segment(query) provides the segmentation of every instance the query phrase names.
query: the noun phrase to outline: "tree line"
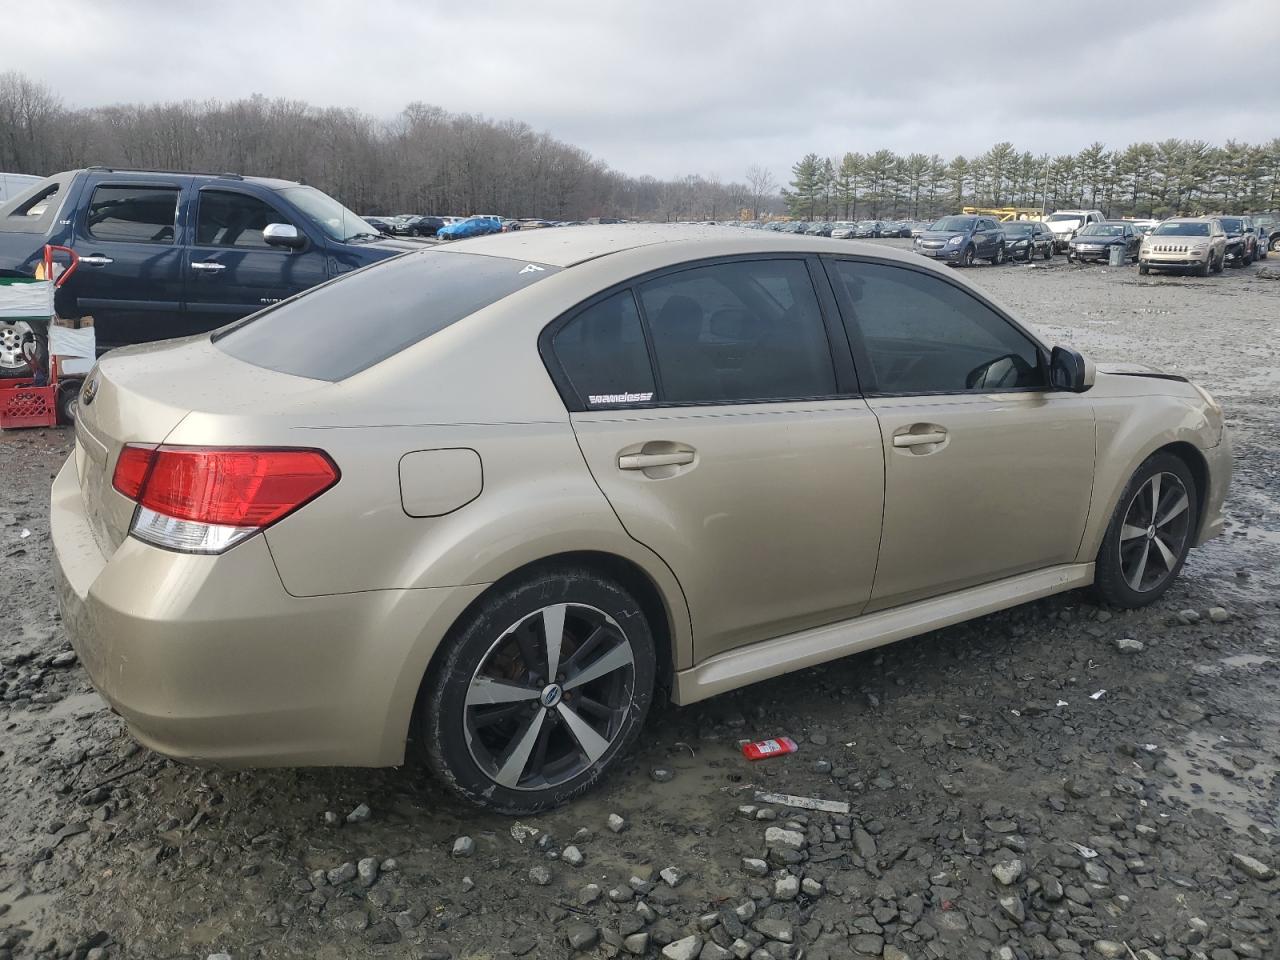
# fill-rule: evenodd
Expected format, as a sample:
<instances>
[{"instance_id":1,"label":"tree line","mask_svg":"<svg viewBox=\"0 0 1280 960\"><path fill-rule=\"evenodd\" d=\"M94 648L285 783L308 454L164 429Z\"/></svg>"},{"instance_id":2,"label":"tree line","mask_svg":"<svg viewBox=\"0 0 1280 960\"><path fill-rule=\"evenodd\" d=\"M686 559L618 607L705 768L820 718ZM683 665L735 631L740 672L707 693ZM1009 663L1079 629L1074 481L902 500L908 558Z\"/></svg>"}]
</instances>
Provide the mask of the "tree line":
<instances>
[{"instance_id":1,"label":"tree line","mask_svg":"<svg viewBox=\"0 0 1280 960\"><path fill-rule=\"evenodd\" d=\"M43 175L93 164L150 169L230 172L303 181L327 192L360 213L500 214L505 216L574 219L603 216L661 220L736 218L745 207L757 214L776 199L776 186L767 172L751 182L725 182L698 174L670 180L624 175L584 150L520 122L452 112L417 101L389 121L349 108L319 107L297 100L257 96L230 101L212 100L70 108L52 89L17 72L0 73L0 171Z\"/></svg>"},{"instance_id":2,"label":"tree line","mask_svg":"<svg viewBox=\"0 0 1280 960\"><path fill-rule=\"evenodd\" d=\"M1097 141L1076 154L1052 155L1018 151L1005 141L974 157L957 156L948 161L937 155L851 152L832 159L809 153L792 166L792 180L781 192L791 216L804 219L854 219L887 216L932 217L964 207L1096 208L1111 216L1165 217L1178 214L1255 212L1280 208L1280 137L1259 145L1230 140L1218 147L1199 140L1168 139L1157 143L1136 143L1113 151Z\"/></svg>"}]
</instances>

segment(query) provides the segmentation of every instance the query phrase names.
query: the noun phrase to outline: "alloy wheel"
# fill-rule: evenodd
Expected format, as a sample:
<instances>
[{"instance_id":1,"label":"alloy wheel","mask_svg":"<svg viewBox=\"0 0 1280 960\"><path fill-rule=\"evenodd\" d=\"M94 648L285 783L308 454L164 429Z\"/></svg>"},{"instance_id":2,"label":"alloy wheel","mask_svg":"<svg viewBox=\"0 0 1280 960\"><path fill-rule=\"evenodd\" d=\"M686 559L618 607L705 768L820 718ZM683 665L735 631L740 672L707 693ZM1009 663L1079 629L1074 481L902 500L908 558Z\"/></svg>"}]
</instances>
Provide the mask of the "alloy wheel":
<instances>
[{"instance_id":1,"label":"alloy wheel","mask_svg":"<svg viewBox=\"0 0 1280 960\"><path fill-rule=\"evenodd\" d=\"M26 360L22 351L22 344L31 331L30 325L22 321L14 322L0 322L0 369L13 370L26 368Z\"/></svg>"},{"instance_id":2,"label":"alloy wheel","mask_svg":"<svg viewBox=\"0 0 1280 960\"><path fill-rule=\"evenodd\" d=\"M512 790L539 790L569 782L595 764L609 751L626 723L635 684L635 661L631 643L617 622L595 606L563 602L534 611L504 631L484 655L469 681L464 707L466 744L476 765L496 784Z\"/></svg>"},{"instance_id":3,"label":"alloy wheel","mask_svg":"<svg viewBox=\"0 0 1280 960\"><path fill-rule=\"evenodd\" d=\"M1122 576L1131 589L1140 594L1159 588L1175 571L1186 549L1190 528L1189 494L1182 481L1173 473L1161 472L1151 476L1133 496L1121 527L1118 548Z\"/></svg>"}]
</instances>

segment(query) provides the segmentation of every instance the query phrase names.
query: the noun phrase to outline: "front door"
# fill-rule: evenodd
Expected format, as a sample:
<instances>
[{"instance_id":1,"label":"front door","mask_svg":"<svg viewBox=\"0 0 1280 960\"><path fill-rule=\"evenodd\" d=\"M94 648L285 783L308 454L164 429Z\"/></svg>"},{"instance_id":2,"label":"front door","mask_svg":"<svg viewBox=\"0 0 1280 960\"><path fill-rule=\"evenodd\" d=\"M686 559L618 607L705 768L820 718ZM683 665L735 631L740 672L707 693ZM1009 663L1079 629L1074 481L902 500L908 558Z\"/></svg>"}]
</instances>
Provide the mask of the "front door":
<instances>
[{"instance_id":1,"label":"front door","mask_svg":"<svg viewBox=\"0 0 1280 960\"><path fill-rule=\"evenodd\" d=\"M300 250L269 245L263 239L263 229L273 222L294 225L305 238L306 227L285 216L270 202L249 192L220 184L200 189L197 200L193 241L186 256L188 310L203 329L213 329L323 282L327 278L326 253L310 239Z\"/></svg>"},{"instance_id":2,"label":"front door","mask_svg":"<svg viewBox=\"0 0 1280 960\"><path fill-rule=\"evenodd\" d=\"M843 336L819 304L805 259L727 261L660 276L587 307L554 334L552 352L580 400L571 421L591 472L630 535L648 546L670 566L685 592L691 614L696 661L729 648L858 615L870 596L879 541L884 465L876 418L852 389L848 359L837 374L829 336Z\"/></svg>"},{"instance_id":3,"label":"front door","mask_svg":"<svg viewBox=\"0 0 1280 960\"><path fill-rule=\"evenodd\" d=\"M1046 358L1031 337L969 291L931 271L843 260L830 264L859 366L859 376L879 423L885 459L885 515L879 562L869 610L888 607L1075 560L1089 509L1094 471L1094 413L1087 395L1048 390Z\"/></svg>"},{"instance_id":4,"label":"front door","mask_svg":"<svg viewBox=\"0 0 1280 960\"><path fill-rule=\"evenodd\" d=\"M72 247L80 257L80 268L68 282L65 297L74 297L78 315L94 317L98 349L179 336L189 332L182 322L183 278L180 239L183 189L178 181L159 178L155 181L113 182L102 178L85 186L91 195L75 218Z\"/></svg>"}]
</instances>

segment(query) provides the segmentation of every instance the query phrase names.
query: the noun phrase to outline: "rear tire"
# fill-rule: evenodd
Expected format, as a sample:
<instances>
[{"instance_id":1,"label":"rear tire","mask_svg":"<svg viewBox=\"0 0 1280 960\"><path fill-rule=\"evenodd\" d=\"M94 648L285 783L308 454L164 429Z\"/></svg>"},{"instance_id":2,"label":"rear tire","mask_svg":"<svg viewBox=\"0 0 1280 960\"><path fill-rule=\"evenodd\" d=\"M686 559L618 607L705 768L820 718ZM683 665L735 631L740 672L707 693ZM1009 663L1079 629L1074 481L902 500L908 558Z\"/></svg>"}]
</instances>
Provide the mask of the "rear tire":
<instances>
[{"instance_id":1,"label":"rear tire","mask_svg":"<svg viewBox=\"0 0 1280 960\"><path fill-rule=\"evenodd\" d=\"M58 419L59 423L73 425L77 419L80 390L83 385L83 381L79 379L60 381L56 399Z\"/></svg>"},{"instance_id":2,"label":"rear tire","mask_svg":"<svg viewBox=\"0 0 1280 960\"><path fill-rule=\"evenodd\" d=\"M551 568L495 589L449 633L424 683L415 710L413 731L435 776L467 802L505 814L530 814L556 807L593 788L616 758L626 753L638 736L655 692L656 658L652 633L639 603L622 586L581 567Z\"/></svg>"},{"instance_id":3,"label":"rear tire","mask_svg":"<svg viewBox=\"0 0 1280 960\"><path fill-rule=\"evenodd\" d=\"M1166 592L1180 572L1193 540L1198 512L1198 491L1189 469L1181 459L1169 453L1156 453L1141 464L1121 494L1096 559L1094 590L1104 601L1116 607L1137 608L1151 604Z\"/></svg>"}]
</instances>

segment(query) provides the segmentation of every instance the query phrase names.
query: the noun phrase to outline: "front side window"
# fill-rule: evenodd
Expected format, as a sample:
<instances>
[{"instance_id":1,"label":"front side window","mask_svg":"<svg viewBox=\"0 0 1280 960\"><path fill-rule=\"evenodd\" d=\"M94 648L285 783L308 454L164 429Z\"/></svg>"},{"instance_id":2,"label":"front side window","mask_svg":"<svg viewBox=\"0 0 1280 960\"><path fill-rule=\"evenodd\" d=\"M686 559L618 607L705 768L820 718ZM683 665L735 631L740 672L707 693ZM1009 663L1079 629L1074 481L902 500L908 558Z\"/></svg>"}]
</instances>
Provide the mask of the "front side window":
<instances>
[{"instance_id":1,"label":"front side window","mask_svg":"<svg viewBox=\"0 0 1280 960\"><path fill-rule=\"evenodd\" d=\"M94 191L88 209L87 232L96 239L132 242L174 243L179 190L175 187L129 186L99 186Z\"/></svg>"},{"instance_id":2,"label":"front side window","mask_svg":"<svg viewBox=\"0 0 1280 960\"><path fill-rule=\"evenodd\" d=\"M263 249L270 248L263 238L263 230L271 223L289 223L288 219L282 216L273 208L258 198L232 191L206 190L201 192L197 217L196 245Z\"/></svg>"},{"instance_id":3,"label":"front side window","mask_svg":"<svg viewBox=\"0 0 1280 960\"><path fill-rule=\"evenodd\" d=\"M994 391L1045 386L1045 380L1036 343L979 300L942 279L915 270L862 262L840 261L834 264L835 278L844 291L853 316L846 319L853 342L861 345L862 360L870 372L874 391L883 394L913 394Z\"/></svg>"},{"instance_id":4,"label":"front side window","mask_svg":"<svg viewBox=\"0 0 1280 960\"><path fill-rule=\"evenodd\" d=\"M654 348L663 403L719 403L831 396L837 394L834 371L824 323L805 263L799 259L731 262L690 269L640 284L638 291Z\"/></svg>"},{"instance_id":5,"label":"front side window","mask_svg":"<svg viewBox=\"0 0 1280 960\"><path fill-rule=\"evenodd\" d=\"M601 409L652 402L655 391L654 380L639 314L632 291L624 290L585 309L556 333L552 341L554 352L568 380L586 409Z\"/></svg>"}]
</instances>

